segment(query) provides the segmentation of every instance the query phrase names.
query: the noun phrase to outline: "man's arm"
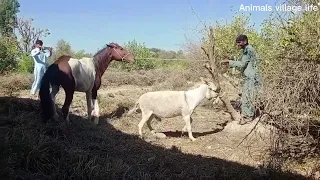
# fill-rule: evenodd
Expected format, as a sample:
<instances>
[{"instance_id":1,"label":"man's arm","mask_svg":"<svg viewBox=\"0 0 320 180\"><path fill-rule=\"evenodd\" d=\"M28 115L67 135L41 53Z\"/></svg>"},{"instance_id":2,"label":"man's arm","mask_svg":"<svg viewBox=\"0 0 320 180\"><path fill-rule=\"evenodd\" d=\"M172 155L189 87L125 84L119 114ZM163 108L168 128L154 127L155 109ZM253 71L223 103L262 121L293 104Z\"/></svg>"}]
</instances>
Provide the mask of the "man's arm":
<instances>
[{"instance_id":1,"label":"man's arm","mask_svg":"<svg viewBox=\"0 0 320 180\"><path fill-rule=\"evenodd\" d=\"M44 50L45 52L45 56L47 57L51 57L52 53L52 51L50 50L46 50L48 49Z\"/></svg>"},{"instance_id":2,"label":"man's arm","mask_svg":"<svg viewBox=\"0 0 320 180\"><path fill-rule=\"evenodd\" d=\"M229 66L232 67L241 68L241 69L246 67L247 65L250 61L251 60L250 51L248 51L248 52L242 55L240 60L236 61L232 60L229 60Z\"/></svg>"},{"instance_id":3,"label":"man's arm","mask_svg":"<svg viewBox=\"0 0 320 180\"><path fill-rule=\"evenodd\" d=\"M40 49L38 48L36 48L32 50L31 53L32 58L33 57L39 54L40 53Z\"/></svg>"}]
</instances>

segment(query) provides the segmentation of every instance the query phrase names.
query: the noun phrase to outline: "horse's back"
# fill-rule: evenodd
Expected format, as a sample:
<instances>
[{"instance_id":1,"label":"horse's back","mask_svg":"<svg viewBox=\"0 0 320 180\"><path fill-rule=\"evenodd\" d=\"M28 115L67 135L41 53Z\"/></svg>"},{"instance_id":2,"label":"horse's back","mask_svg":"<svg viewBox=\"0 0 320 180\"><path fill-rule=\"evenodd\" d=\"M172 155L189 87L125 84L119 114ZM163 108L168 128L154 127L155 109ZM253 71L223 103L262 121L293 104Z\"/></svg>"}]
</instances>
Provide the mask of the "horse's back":
<instances>
[{"instance_id":1,"label":"horse's back","mask_svg":"<svg viewBox=\"0 0 320 180\"><path fill-rule=\"evenodd\" d=\"M68 62L69 65L76 84L75 90L77 91L84 92L91 90L94 84L95 76L95 69L94 64L92 58L81 58L83 59L70 58Z\"/></svg>"}]
</instances>

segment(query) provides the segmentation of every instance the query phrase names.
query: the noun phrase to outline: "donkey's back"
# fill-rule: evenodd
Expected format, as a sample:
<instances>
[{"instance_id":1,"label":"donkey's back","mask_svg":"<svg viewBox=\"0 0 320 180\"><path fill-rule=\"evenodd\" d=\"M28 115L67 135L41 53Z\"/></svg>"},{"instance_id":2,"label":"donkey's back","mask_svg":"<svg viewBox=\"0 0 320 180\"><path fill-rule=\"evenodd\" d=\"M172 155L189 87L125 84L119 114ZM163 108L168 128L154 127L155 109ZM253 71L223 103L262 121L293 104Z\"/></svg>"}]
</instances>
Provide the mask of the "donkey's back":
<instances>
[{"instance_id":1,"label":"donkey's back","mask_svg":"<svg viewBox=\"0 0 320 180\"><path fill-rule=\"evenodd\" d=\"M147 112L147 113L152 111L153 114L159 117L172 117L180 115L185 105L185 100L184 91L157 91L153 92L148 92L140 96L139 100L138 101L142 112Z\"/></svg>"}]
</instances>

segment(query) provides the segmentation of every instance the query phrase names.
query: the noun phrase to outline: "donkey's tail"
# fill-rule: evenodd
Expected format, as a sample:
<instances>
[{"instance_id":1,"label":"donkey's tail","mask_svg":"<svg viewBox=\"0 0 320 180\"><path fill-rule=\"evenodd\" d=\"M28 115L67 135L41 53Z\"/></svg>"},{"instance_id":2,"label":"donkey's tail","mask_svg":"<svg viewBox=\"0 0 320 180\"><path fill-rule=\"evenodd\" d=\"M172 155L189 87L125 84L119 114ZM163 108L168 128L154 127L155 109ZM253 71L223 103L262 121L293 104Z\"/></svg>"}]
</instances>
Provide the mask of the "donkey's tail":
<instances>
[{"instance_id":1,"label":"donkey's tail","mask_svg":"<svg viewBox=\"0 0 320 180\"><path fill-rule=\"evenodd\" d=\"M53 115L53 109L54 105L51 97L50 90L50 84L54 82L55 86L56 85L58 80L57 77L59 70L59 68L57 64L51 64L45 73L41 81L41 86L39 91L40 101L40 108L42 116L44 122L47 122Z\"/></svg>"},{"instance_id":2,"label":"donkey's tail","mask_svg":"<svg viewBox=\"0 0 320 180\"><path fill-rule=\"evenodd\" d=\"M129 112L125 115L128 116L135 112L139 109L140 109L139 106L139 101L137 101L132 109L128 111Z\"/></svg>"}]
</instances>

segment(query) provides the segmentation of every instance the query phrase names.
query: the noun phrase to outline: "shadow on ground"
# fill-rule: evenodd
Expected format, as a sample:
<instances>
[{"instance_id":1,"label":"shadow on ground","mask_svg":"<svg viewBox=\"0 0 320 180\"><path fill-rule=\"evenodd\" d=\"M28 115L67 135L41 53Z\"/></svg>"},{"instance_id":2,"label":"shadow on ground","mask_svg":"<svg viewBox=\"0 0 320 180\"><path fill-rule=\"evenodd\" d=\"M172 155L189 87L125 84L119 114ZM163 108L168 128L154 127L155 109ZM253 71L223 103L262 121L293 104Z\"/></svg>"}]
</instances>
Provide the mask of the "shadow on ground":
<instances>
[{"instance_id":1,"label":"shadow on ground","mask_svg":"<svg viewBox=\"0 0 320 180\"><path fill-rule=\"evenodd\" d=\"M0 97L1 129L0 135L2 139L1 145L0 174L1 179L14 179L18 177L26 179L260 179L264 179L261 173L252 167L212 157L210 158L182 153L177 148L167 149L150 144L142 140L136 136L125 134L117 130L107 123L102 123L98 126L89 123L85 117L81 117L74 115L70 115L71 123L59 122L51 122L44 124L40 121L39 102L30 99L8 98ZM267 175L274 179L307 179L299 175L269 170Z\"/></svg>"},{"instance_id":2,"label":"shadow on ground","mask_svg":"<svg viewBox=\"0 0 320 180\"><path fill-rule=\"evenodd\" d=\"M186 132L181 133L183 132L181 131L167 131L163 132L160 132L166 135L168 137L175 137L188 136L188 133ZM192 132L192 135L196 138L203 136L209 135L212 134L219 132L223 130L223 128L218 128L212 131L202 132Z\"/></svg>"}]
</instances>

